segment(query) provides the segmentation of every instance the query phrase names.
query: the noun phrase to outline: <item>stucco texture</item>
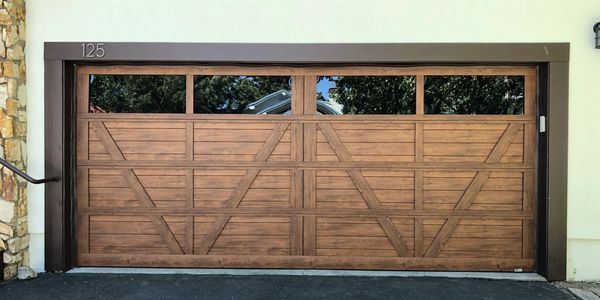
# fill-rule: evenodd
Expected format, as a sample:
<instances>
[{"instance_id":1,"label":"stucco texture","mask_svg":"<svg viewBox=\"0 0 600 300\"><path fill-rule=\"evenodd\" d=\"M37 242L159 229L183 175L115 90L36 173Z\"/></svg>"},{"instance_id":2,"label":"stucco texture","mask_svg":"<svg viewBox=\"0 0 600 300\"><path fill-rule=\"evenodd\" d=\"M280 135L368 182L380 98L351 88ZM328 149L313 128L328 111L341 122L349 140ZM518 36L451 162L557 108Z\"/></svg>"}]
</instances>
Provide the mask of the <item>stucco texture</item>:
<instances>
[{"instance_id":1,"label":"stucco texture","mask_svg":"<svg viewBox=\"0 0 600 300\"><path fill-rule=\"evenodd\" d=\"M600 50L594 49L592 25L600 20L600 0L487 0L409 0L405 1L383 0L315 0L293 1L269 0L173 0L169 1L147 0L52 0L28 0L27 5L28 113L28 170L39 178L43 173L43 43L47 41L202 42L351 43L467 42L472 43L499 42L567 42L571 44L569 112L568 271L568 279L581 280L600 279L597 251L600 247L600 155L600 141L594 138L594 130L600 110ZM36 270L43 270L43 187L29 186L30 201L31 263Z\"/></svg>"}]
</instances>

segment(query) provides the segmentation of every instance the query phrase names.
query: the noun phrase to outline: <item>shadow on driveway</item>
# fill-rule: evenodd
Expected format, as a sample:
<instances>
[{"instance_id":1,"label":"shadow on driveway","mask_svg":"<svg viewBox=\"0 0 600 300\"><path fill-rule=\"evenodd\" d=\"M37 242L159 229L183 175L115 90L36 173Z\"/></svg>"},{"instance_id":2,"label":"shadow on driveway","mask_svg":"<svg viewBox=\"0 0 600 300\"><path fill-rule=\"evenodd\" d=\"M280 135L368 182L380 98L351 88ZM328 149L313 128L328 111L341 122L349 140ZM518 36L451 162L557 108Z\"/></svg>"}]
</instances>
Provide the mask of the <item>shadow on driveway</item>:
<instances>
[{"instance_id":1,"label":"shadow on driveway","mask_svg":"<svg viewBox=\"0 0 600 300\"><path fill-rule=\"evenodd\" d=\"M122 274L43 274L37 279L26 281L13 281L0 284L0 299L184 299L412 299L575 299L573 296L547 282L529 282L475 279L377 277L334 277L312 276L217 276L195 275L144 275Z\"/></svg>"}]
</instances>

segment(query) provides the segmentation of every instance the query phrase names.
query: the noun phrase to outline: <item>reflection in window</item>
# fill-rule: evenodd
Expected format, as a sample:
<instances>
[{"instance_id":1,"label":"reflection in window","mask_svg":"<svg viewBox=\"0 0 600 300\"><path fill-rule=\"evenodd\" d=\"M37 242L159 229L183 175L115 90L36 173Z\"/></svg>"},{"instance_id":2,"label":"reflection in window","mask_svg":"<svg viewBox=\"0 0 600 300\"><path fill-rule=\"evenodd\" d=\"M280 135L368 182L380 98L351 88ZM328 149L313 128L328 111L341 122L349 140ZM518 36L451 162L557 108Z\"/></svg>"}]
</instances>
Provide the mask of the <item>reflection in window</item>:
<instances>
[{"instance_id":1,"label":"reflection in window","mask_svg":"<svg viewBox=\"0 0 600 300\"><path fill-rule=\"evenodd\" d=\"M524 76L425 76L425 112L428 114L501 114L514 115L523 114L524 106Z\"/></svg>"},{"instance_id":2,"label":"reflection in window","mask_svg":"<svg viewBox=\"0 0 600 300\"><path fill-rule=\"evenodd\" d=\"M89 113L185 113L185 76L147 75L90 75L89 94Z\"/></svg>"},{"instance_id":3,"label":"reflection in window","mask_svg":"<svg viewBox=\"0 0 600 300\"><path fill-rule=\"evenodd\" d=\"M289 114L291 110L291 78L288 76L222 76L196 76L194 79L194 113L220 114Z\"/></svg>"},{"instance_id":4,"label":"reflection in window","mask_svg":"<svg viewBox=\"0 0 600 300\"><path fill-rule=\"evenodd\" d=\"M374 115L411 114L415 114L416 85L414 76L322 76L318 77L317 88L317 111L322 114Z\"/></svg>"}]
</instances>

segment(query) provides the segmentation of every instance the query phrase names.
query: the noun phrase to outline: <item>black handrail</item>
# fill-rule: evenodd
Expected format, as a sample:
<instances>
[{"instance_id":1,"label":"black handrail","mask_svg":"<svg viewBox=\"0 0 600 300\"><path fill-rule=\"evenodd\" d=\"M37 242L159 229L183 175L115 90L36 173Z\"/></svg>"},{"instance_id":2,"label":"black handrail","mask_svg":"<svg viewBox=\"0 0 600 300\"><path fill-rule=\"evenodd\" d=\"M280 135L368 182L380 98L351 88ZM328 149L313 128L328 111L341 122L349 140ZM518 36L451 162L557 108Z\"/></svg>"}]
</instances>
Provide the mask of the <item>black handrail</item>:
<instances>
[{"instance_id":1,"label":"black handrail","mask_svg":"<svg viewBox=\"0 0 600 300\"><path fill-rule=\"evenodd\" d=\"M35 184L40 184L44 183L51 182L59 181L61 179L58 177L54 177L39 179L35 179L30 176L9 163L5 160L1 158L0 159L0 164L1 164L9 169L15 173L29 182Z\"/></svg>"}]
</instances>

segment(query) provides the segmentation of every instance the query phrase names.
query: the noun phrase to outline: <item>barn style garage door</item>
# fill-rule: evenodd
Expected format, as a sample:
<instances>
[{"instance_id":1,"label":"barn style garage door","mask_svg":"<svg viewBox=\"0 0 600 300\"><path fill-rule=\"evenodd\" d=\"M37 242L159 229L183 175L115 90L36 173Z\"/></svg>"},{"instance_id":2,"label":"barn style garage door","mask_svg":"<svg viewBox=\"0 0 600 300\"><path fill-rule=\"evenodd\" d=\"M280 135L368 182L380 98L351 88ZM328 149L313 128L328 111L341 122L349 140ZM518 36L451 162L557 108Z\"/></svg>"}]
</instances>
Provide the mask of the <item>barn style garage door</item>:
<instances>
[{"instance_id":1,"label":"barn style garage door","mask_svg":"<svg viewBox=\"0 0 600 300\"><path fill-rule=\"evenodd\" d=\"M270 268L331 268L352 269L532 271L535 259L536 69L527 67L353 67L319 68L192 66L79 66L77 73L77 265L84 266L235 267Z\"/></svg>"}]
</instances>

